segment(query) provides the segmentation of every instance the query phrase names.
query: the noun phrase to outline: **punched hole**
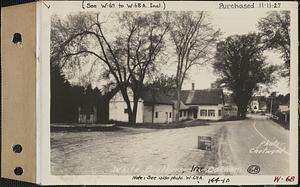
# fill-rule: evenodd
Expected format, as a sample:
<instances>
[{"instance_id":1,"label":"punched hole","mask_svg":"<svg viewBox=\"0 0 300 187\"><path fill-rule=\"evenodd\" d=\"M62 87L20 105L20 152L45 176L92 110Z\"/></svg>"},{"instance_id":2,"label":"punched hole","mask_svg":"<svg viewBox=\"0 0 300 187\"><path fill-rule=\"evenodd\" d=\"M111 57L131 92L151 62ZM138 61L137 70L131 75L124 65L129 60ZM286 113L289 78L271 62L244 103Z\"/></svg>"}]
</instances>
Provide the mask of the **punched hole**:
<instances>
[{"instance_id":1,"label":"punched hole","mask_svg":"<svg viewBox=\"0 0 300 187\"><path fill-rule=\"evenodd\" d=\"M23 170L22 167L16 167L14 170L15 175L18 175L19 176L23 174Z\"/></svg>"},{"instance_id":2,"label":"punched hole","mask_svg":"<svg viewBox=\"0 0 300 187\"><path fill-rule=\"evenodd\" d=\"M21 153L22 151L22 146L20 144L17 144L13 145L13 151L16 153Z\"/></svg>"},{"instance_id":3,"label":"punched hole","mask_svg":"<svg viewBox=\"0 0 300 187\"><path fill-rule=\"evenodd\" d=\"M11 41L15 44L21 44L22 42L22 37L20 33L15 33L13 36L13 40Z\"/></svg>"}]
</instances>

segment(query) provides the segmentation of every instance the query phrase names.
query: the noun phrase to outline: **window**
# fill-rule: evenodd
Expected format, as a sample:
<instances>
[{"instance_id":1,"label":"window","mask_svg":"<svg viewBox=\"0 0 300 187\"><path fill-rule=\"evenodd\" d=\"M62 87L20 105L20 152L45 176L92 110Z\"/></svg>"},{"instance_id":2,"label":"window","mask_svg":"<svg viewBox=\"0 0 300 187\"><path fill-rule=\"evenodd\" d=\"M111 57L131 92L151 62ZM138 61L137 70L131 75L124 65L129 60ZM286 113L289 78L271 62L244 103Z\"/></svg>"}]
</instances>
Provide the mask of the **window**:
<instances>
[{"instance_id":1,"label":"window","mask_svg":"<svg viewBox=\"0 0 300 187\"><path fill-rule=\"evenodd\" d=\"M172 113L170 111L169 116L170 119L172 117Z\"/></svg>"},{"instance_id":2,"label":"window","mask_svg":"<svg viewBox=\"0 0 300 187\"><path fill-rule=\"evenodd\" d=\"M128 109L126 107L124 110L124 113L128 113Z\"/></svg>"},{"instance_id":3,"label":"window","mask_svg":"<svg viewBox=\"0 0 300 187\"><path fill-rule=\"evenodd\" d=\"M218 115L221 116L221 110L218 110Z\"/></svg>"},{"instance_id":4,"label":"window","mask_svg":"<svg viewBox=\"0 0 300 187\"><path fill-rule=\"evenodd\" d=\"M158 112L155 112L155 118L158 118Z\"/></svg>"},{"instance_id":5,"label":"window","mask_svg":"<svg viewBox=\"0 0 300 187\"><path fill-rule=\"evenodd\" d=\"M208 116L215 116L215 110L208 110Z\"/></svg>"},{"instance_id":6,"label":"window","mask_svg":"<svg viewBox=\"0 0 300 187\"><path fill-rule=\"evenodd\" d=\"M182 111L180 111L180 117L182 117Z\"/></svg>"},{"instance_id":7,"label":"window","mask_svg":"<svg viewBox=\"0 0 300 187\"><path fill-rule=\"evenodd\" d=\"M207 110L200 110L200 115L203 116L207 116Z\"/></svg>"}]
</instances>

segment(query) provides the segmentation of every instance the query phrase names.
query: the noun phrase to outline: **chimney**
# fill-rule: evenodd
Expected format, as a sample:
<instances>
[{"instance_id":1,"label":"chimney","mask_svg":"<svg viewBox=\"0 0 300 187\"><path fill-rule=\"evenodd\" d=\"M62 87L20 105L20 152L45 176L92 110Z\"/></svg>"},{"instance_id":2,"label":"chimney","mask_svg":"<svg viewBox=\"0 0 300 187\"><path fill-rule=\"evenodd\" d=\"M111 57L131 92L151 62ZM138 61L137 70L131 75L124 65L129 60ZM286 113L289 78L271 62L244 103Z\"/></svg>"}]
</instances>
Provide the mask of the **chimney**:
<instances>
[{"instance_id":1,"label":"chimney","mask_svg":"<svg viewBox=\"0 0 300 187\"><path fill-rule=\"evenodd\" d=\"M195 88L195 83L192 83L192 90L196 89Z\"/></svg>"}]
</instances>

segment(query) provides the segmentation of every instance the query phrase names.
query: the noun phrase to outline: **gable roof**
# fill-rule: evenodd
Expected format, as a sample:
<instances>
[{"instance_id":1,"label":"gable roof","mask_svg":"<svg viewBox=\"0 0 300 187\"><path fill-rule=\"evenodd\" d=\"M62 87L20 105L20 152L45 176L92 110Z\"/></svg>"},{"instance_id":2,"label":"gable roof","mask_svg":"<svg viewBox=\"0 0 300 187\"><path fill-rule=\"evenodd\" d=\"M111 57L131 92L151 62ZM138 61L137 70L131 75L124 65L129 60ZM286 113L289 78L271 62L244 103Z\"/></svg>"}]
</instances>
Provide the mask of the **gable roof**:
<instances>
[{"instance_id":1,"label":"gable roof","mask_svg":"<svg viewBox=\"0 0 300 187\"><path fill-rule=\"evenodd\" d=\"M205 89L201 90L182 90L181 93L181 99L180 108L182 109L186 109L191 107L185 105L215 105L222 104L224 103L224 99L223 90L221 89ZM143 103L152 104L161 104L172 105L176 104L176 90L169 90L168 93L164 93L162 90L156 89L145 88L141 91L140 98L145 102Z\"/></svg>"},{"instance_id":2,"label":"gable roof","mask_svg":"<svg viewBox=\"0 0 300 187\"><path fill-rule=\"evenodd\" d=\"M184 110L189 109L189 107L185 105L181 100L180 103L180 110ZM174 104L175 107L177 104L177 100L172 100Z\"/></svg>"},{"instance_id":3,"label":"gable roof","mask_svg":"<svg viewBox=\"0 0 300 187\"><path fill-rule=\"evenodd\" d=\"M161 91L160 90L152 89L144 89L141 93L141 99L145 100L144 101L144 103L157 104L163 104L172 105L174 104L170 97L169 97Z\"/></svg>"},{"instance_id":4,"label":"gable roof","mask_svg":"<svg viewBox=\"0 0 300 187\"><path fill-rule=\"evenodd\" d=\"M222 89L204 89L202 90L182 90L181 93L182 100L185 105L214 105L223 104L224 100L223 99L223 93Z\"/></svg>"}]
</instances>

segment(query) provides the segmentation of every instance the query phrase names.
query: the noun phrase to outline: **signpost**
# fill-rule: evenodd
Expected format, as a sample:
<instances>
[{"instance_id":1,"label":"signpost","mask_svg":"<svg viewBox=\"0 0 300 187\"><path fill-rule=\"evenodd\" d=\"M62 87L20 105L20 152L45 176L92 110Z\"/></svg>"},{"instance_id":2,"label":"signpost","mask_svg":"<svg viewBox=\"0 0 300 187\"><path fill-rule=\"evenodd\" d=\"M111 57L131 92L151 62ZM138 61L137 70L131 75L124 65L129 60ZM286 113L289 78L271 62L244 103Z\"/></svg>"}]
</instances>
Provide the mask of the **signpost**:
<instances>
[{"instance_id":1,"label":"signpost","mask_svg":"<svg viewBox=\"0 0 300 187\"><path fill-rule=\"evenodd\" d=\"M212 138L208 136L198 136L198 149L204 150L208 150L211 151L212 147Z\"/></svg>"}]
</instances>

